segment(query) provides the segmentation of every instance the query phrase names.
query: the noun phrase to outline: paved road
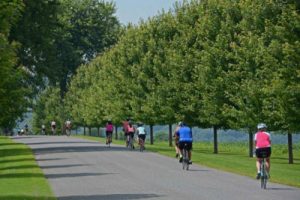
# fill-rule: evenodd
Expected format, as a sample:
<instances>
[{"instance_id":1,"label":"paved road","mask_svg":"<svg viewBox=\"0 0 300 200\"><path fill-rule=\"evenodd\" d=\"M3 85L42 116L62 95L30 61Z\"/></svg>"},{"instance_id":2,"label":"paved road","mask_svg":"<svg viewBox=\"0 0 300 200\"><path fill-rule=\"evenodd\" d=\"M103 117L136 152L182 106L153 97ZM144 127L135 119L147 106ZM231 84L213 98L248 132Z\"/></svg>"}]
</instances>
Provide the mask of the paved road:
<instances>
[{"instance_id":1,"label":"paved road","mask_svg":"<svg viewBox=\"0 0 300 200\"><path fill-rule=\"evenodd\" d=\"M76 138L61 136L56 137L40 136L26 136L22 137L15 137L14 140L18 142L22 142L30 146L34 151L38 164L43 170L50 183L53 190L59 200L94 200L103 199L108 200L133 199L148 199L165 200L170 199L175 200L179 199L192 200L293 200L300 200L300 189L277 184L270 183L267 190L261 190L258 181L250 178L219 171L212 169L196 165L192 165L189 171L183 171L177 160L163 156L148 152L129 151L125 147L112 145L111 149L99 143Z\"/></svg>"}]
</instances>

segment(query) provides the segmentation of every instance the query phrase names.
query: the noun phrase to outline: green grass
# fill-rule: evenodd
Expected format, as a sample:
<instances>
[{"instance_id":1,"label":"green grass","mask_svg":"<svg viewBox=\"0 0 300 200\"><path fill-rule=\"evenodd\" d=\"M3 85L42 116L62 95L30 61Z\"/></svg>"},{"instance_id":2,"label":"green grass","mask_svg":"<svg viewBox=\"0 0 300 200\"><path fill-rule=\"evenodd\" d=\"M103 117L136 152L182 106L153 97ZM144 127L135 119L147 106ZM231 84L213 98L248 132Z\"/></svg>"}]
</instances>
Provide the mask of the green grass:
<instances>
[{"instance_id":1,"label":"green grass","mask_svg":"<svg viewBox=\"0 0 300 200\"><path fill-rule=\"evenodd\" d=\"M255 178L256 173L255 158L250 158L248 155L248 143L219 143L219 154L213 154L213 143L198 142L193 144L192 159L194 163L199 164L217 169ZM272 148L271 171L271 180L269 181L293 186L300 187L300 144L294 144L294 164L288 164L287 145L273 145ZM167 156L175 158L175 152L174 147L169 147L167 142L156 142L153 146L148 143L145 144L148 151L155 152ZM102 142L106 142L104 138L85 136L76 136L83 138ZM124 145L125 141L113 140L113 143Z\"/></svg>"},{"instance_id":2,"label":"green grass","mask_svg":"<svg viewBox=\"0 0 300 200\"><path fill-rule=\"evenodd\" d=\"M38 166L35 160L32 152L30 148L25 145L13 142L12 140L6 137L0 137L0 200L56 200L44 175L42 171Z\"/></svg>"}]
</instances>

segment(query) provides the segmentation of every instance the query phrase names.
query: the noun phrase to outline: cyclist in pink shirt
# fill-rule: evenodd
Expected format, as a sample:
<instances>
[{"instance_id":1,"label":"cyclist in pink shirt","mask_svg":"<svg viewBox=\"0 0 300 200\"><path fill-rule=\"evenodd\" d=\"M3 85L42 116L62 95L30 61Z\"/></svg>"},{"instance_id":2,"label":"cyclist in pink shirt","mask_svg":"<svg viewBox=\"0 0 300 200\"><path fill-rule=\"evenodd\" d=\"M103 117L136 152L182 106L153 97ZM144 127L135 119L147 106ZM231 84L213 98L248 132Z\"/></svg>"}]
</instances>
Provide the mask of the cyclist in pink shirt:
<instances>
[{"instance_id":1,"label":"cyclist in pink shirt","mask_svg":"<svg viewBox=\"0 0 300 200\"><path fill-rule=\"evenodd\" d=\"M256 150L256 162L257 174L256 178L259 179L261 175L260 168L260 164L262 160L262 158L266 158L266 166L268 173L270 170L270 165L271 147L271 138L269 133L267 132L266 131L267 127L266 124L262 123L261 123L257 125L258 132L255 134L254 138L254 142Z\"/></svg>"}]
</instances>

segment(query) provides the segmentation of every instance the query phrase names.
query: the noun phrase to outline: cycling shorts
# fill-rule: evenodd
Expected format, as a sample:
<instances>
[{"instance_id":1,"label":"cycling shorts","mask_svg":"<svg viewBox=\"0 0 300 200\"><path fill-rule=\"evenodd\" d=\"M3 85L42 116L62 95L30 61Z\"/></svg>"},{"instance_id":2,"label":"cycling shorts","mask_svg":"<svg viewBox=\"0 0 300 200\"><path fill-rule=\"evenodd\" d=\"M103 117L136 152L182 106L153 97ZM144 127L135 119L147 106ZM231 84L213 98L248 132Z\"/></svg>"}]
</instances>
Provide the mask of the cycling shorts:
<instances>
[{"instance_id":1,"label":"cycling shorts","mask_svg":"<svg viewBox=\"0 0 300 200\"><path fill-rule=\"evenodd\" d=\"M145 141L146 135L145 134L142 134L138 135L138 138L143 140L144 141Z\"/></svg>"},{"instance_id":2,"label":"cycling shorts","mask_svg":"<svg viewBox=\"0 0 300 200\"><path fill-rule=\"evenodd\" d=\"M112 131L106 131L106 137L111 136L112 135Z\"/></svg>"},{"instance_id":3,"label":"cycling shorts","mask_svg":"<svg viewBox=\"0 0 300 200\"><path fill-rule=\"evenodd\" d=\"M180 150L183 150L186 143L187 147L186 149L189 151L192 149L192 142L189 142L179 141L178 146Z\"/></svg>"},{"instance_id":4,"label":"cycling shorts","mask_svg":"<svg viewBox=\"0 0 300 200\"><path fill-rule=\"evenodd\" d=\"M271 153L271 147L267 147L265 148L260 148L256 149L256 157L259 158L266 158L270 157Z\"/></svg>"},{"instance_id":5,"label":"cycling shorts","mask_svg":"<svg viewBox=\"0 0 300 200\"><path fill-rule=\"evenodd\" d=\"M129 135L132 139L134 136L134 132L130 132L126 134Z\"/></svg>"}]
</instances>

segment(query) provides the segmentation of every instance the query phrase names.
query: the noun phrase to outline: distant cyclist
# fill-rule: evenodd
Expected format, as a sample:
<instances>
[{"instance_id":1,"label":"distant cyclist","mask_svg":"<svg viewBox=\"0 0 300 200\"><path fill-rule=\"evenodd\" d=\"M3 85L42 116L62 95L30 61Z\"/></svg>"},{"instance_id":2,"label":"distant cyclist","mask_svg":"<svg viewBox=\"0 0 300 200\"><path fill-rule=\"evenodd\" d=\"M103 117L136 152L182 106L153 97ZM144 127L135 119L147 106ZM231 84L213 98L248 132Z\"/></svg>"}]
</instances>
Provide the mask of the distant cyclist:
<instances>
[{"instance_id":1,"label":"distant cyclist","mask_svg":"<svg viewBox=\"0 0 300 200\"><path fill-rule=\"evenodd\" d=\"M130 137L132 144L132 148L135 149L133 142L134 142L135 127L133 125L131 121L130 120L127 128L128 134L127 132L127 137Z\"/></svg>"},{"instance_id":2,"label":"distant cyclist","mask_svg":"<svg viewBox=\"0 0 300 200\"><path fill-rule=\"evenodd\" d=\"M25 127L25 133L27 136L29 132L29 128L28 124L25 124L24 129Z\"/></svg>"},{"instance_id":3,"label":"distant cyclist","mask_svg":"<svg viewBox=\"0 0 300 200\"><path fill-rule=\"evenodd\" d=\"M53 135L55 135L56 131L56 122L53 120L51 123L51 130Z\"/></svg>"},{"instance_id":4,"label":"distant cyclist","mask_svg":"<svg viewBox=\"0 0 300 200\"><path fill-rule=\"evenodd\" d=\"M46 133L46 128L44 124L43 123L41 129L42 127L42 135L45 135Z\"/></svg>"},{"instance_id":5,"label":"distant cyclist","mask_svg":"<svg viewBox=\"0 0 300 200\"><path fill-rule=\"evenodd\" d=\"M112 142L112 138L113 128L114 128L111 120L108 120L107 124L106 125L106 143L107 145L111 143Z\"/></svg>"},{"instance_id":6,"label":"distant cyclist","mask_svg":"<svg viewBox=\"0 0 300 200\"><path fill-rule=\"evenodd\" d=\"M192 134L192 130L183 122L180 122L179 125L180 126L176 133L176 135L179 139L179 144L178 144L180 151L180 157L179 162L182 162L183 158L182 153L183 155L183 149L185 146L185 144L188 151L189 163L190 164L192 164L191 157L192 157L191 152L193 140Z\"/></svg>"},{"instance_id":7,"label":"distant cyclist","mask_svg":"<svg viewBox=\"0 0 300 200\"><path fill-rule=\"evenodd\" d=\"M71 132L71 127L72 125L70 120L68 119L65 123L66 132L67 136L70 136Z\"/></svg>"},{"instance_id":8,"label":"distant cyclist","mask_svg":"<svg viewBox=\"0 0 300 200\"><path fill-rule=\"evenodd\" d=\"M146 131L144 125L143 127L143 123L139 122L138 124L137 131L136 129L139 140L139 145L143 148L141 149L145 149L145 145L144 147L146 136Z\"/></svg>"},{"instance_id":9,"label":"distant cyclist","mask_svg":"<svg viewBox=\"0 0 300 200\"><path fill-rule=\"evenodd\" d=\"M256 162L257 174L256 178L259 179L261 175L260 167L260 163L262 162L263 155L267 156L266 157L266 168L269 173L270 169L270 165L271 147L271 138L269 133L267 132L266 131L267 127L266 124L262 123L259 123L257 126L258 131L255 135L254 138L254 142L256 150Z\"/></svg>"},{"instance_id":10,"label":"distant cyclist","mask_svg":"<svg viewBox=\"0 0 300 200\"><path fill-rule=\"evenodd\" d=\"M124 122L123 120L123 129L124 135L126 142L126 147L128 147L128 141L127 137L128 133L128 127L130 119L131 118L127 118Z\"/></svg>"}]
</instances>

